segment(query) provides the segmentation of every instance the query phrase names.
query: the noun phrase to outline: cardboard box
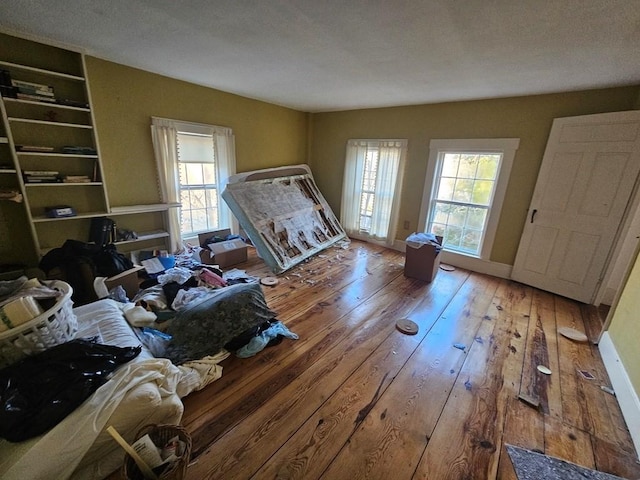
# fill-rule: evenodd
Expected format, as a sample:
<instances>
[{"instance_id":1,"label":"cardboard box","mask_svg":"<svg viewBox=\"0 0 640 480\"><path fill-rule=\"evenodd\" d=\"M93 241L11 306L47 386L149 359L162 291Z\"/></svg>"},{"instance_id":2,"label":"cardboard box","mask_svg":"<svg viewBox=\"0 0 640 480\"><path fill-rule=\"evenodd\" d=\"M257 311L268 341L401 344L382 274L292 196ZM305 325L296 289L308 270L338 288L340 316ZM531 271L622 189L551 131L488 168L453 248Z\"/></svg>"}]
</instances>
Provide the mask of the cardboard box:
<instances>
[{"instance_id":1,"label":"cardboard box","mask_svg":"<svg viewBox=\"0 0 640 480\"><path fill-rule=\"evenodd\" d=\"M119 285L121 285L125 291L129 299L133 299L139 290L140 281L137 273L145 267L136 266L117 275L110 277L105 280L105 285L108 291Z\"/></svg>"},{"instance_id":2,"label":"cardboard box","mask_svg":"<svg viewBox=\"0 0 640 480\"><path fill-rule=\"evenodd\" d=\"M407 244L405 260L404 273L406 277L418 279L430 282L434 279L438 271L440 263L440 255L436 246L429 244L424 244L417 248ZM438 243L442 244L442 236L436 236Z\"/></svg>"},{"instance_id":3,"label":"cardboard box","mask_svg":"<svg viewBox=\"0 0 640 480\"><path fill-rule=\"evenodd\" d=\"M224 268L233 265L247 261L247 246L240 238L220 242L210 243L208 246L211 251L205 249L200 252L200 261L205 264L217 264L220 268ZM198 234L199 245L201 245L208 239L215 236L224 238L231 233L230 228Z\"/></svg>"}]
</instances>

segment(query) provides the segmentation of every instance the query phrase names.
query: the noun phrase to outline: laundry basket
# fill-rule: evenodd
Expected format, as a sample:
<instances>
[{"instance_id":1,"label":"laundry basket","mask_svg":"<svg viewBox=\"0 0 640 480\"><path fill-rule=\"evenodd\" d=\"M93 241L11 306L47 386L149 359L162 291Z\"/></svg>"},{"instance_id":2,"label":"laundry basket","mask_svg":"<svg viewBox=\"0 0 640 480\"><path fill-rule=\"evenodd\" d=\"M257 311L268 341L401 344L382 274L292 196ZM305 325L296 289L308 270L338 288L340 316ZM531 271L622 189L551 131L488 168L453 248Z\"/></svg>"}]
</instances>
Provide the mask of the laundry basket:
<instances>
[{"instance_id":1,"label":"laundry basket","mask_svg":"<svg viewBox=\"0 0 640 480\"><path fill-rule=\"evenodd\" d=\"M72 308L73 304L71 297L73 291L70 285L62 281L54 280L44 283L51 288L59 291L63 294L58 298L54 306L33 319L0 334L0 367L9 365L25 357L45 350L56 345L61 344L73 339L78 329L77 319Z\"/></svg>"},{"instance_id":2,"label":"laundry basket","mask_svg":"<svg viewBox=\"0 0 640 480\"><path fill-rule=\"evenodd\" d=\"M176 425L147 425L137 433L136 440L148 434L155 445L159 447L165 445L170 440L176 436L185 443L185 450L179 459L158 475L159 480L183 480L189 463L192 445L192 440L190 435L183 427ZM126 480L143 480L145 478L131 456L126 455L124 464L122 468L123 476Z\"/></svg>"}]
</instances>

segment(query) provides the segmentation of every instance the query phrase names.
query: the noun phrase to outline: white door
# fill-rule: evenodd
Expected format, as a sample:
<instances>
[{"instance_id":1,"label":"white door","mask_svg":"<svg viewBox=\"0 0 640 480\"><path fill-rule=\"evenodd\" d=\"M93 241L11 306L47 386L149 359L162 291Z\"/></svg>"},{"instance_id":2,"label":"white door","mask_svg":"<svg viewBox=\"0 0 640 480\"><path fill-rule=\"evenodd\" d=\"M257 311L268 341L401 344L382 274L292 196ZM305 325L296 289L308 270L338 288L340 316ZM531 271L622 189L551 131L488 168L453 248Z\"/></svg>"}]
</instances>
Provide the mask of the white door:
<instances>
[{"instance_id":1,"label":"white door","mask_svg":"<svg viewBox=\"0 0 640 480\"><path fill-rule=\"evenodd\" d=\"M640 111L630 111L555 119L553 124L512 272L512 279L532 286L580 301L588 303L592 301L603 275L640 171Z\"/></svg>"}]
</instances>

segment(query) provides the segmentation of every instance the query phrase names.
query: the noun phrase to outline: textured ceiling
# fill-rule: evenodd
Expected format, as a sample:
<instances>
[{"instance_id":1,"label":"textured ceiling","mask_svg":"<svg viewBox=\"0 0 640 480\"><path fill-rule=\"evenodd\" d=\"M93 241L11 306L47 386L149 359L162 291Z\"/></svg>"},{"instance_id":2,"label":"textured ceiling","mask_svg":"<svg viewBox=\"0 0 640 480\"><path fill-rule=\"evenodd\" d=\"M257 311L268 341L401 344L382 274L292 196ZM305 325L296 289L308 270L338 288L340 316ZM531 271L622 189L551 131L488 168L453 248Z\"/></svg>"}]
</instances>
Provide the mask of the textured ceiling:
<instances>
[{"instance_id":1,"label":"textured ceiling","mask_svg":"<svg viewBox=\"0 0 640 480\"><path fill-rule=\"evenodd\" d=\"M76 49L97 57L230 92L305 111L327 111L501 97L640 84L640 0L370 0L190 0L3 0L0 4L0 29Z\"/></svg>"}]
</instances>

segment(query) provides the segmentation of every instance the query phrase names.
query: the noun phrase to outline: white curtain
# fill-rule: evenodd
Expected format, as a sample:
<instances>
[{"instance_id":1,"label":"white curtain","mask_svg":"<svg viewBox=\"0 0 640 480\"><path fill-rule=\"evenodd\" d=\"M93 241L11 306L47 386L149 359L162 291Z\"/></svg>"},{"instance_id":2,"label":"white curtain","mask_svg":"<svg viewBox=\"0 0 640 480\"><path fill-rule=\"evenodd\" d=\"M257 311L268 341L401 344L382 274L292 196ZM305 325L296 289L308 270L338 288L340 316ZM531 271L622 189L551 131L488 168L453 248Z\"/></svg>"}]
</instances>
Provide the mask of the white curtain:
<instances>
[{"instance_id":1,"label":"white curtain","mask_svg":"<svg viewBox=\"0 0 640 480\"><path fill-rule=\"evenodd\" d=\"M219 160L217 161L218 187L218 199L220 224L224 226L230 226L233 233L239 233L239 226L237 221L226 204L221 195L228 181L228 178L236 172L235 139L232 129L221 127L215 127L213 134L214 138L215 158Z\"/></svg>"},{"instance_id":2,"label":"white curtain","mask_svg":"<svg viewBox=\"0 0 640 480\"><path fill-rule=\"evenodd\" d=\"M152 137L158 171L158 181L162 203L180 203L180 195L178 161L176 138L177 132L172 121L153 117L151 127ZM180 213L178 208L171 208L167 211L170 246L172 252L179 250L182 246L180 219Z\"/></svg>"},{"instance_id":3,"label":"white curtain","mask_svg":"<svg viewBox=\"0 0 640 480\"><path fill-rule=\"evenodd\" d=\"M341 212L341 219L343 226L349 235L356 237L383 242L389 246L393 244L397 230L399 201L396 197L396 192L400 192L403 178L404 162L407 146L407 140L350 140L347 145ZM364 166L367 153L373 150L377 151L378 157L372 217L368 232L361 229L360 220L360 210L364 177Z\"/></svg>"}]
</instances>

